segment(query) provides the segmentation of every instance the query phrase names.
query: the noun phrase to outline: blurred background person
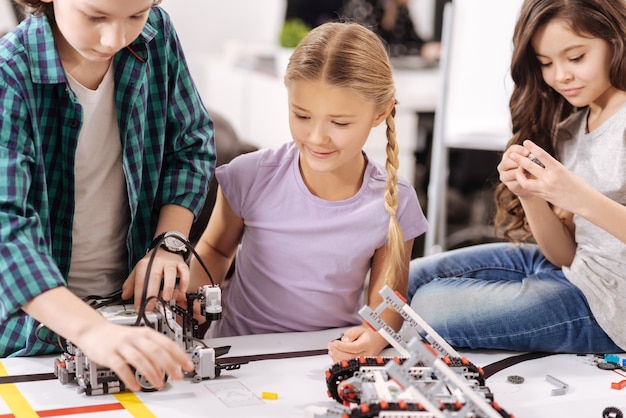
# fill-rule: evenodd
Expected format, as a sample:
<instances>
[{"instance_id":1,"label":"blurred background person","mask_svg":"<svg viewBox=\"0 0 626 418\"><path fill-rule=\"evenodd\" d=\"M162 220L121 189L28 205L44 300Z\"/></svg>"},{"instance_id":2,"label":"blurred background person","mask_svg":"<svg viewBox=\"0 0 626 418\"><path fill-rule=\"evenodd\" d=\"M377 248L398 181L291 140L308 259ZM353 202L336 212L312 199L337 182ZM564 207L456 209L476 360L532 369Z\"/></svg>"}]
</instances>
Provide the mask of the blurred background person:
<instances>
[{"instance_id":1,"label":"blurred background person","mask_svg":"<svg viewBox=\"0 0 626 418\"><path fill-rule=\"evenodd\" d=\"M372 30L387 43L391 57L418 55L428 61L438 61L440 53L440 43L436 41L426 41L417 32L409 10L410 0L287 0L285 20L299 19L311 29L328 21L353 21L361 24Z\"/></svg>"},{"instance_id":2,"label":"blurred background person","mask_svg":"<svg viewBox=\"0 0 626 418\"><path fill-rule=\"evenodd\" d=\"M300 19L311 29L329 21L335 21L339 19L339 12L345 0L287 0L287 5L285 17L285 21L292 19Z\"/></svg>"},{"instance_id":3,"label":"blurred background person","mask_svg":"<svg viewBox=\"0 0 626 418\"><path fill-rule=\"evenodd\" d=\"M409 0L344 0L340 13L342 18L355 21L368 27L374 31L388 44L390 56L394 57L412 55L419 55L427 61L435 61L439 59L440 51L440 42L427 41L420 37L415 28L409 9Z\"/></svg>"}]
</instances>

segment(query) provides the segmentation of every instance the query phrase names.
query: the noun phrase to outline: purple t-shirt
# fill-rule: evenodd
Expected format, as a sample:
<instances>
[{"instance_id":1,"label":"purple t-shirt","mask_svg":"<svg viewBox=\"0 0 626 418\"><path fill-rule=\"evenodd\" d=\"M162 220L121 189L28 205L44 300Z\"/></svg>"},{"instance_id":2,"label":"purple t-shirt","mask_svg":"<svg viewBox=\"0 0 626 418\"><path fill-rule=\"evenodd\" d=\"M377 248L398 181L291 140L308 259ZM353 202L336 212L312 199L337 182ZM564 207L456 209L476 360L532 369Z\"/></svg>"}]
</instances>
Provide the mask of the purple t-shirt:
<instances>
[{"instance_id":1,"label":"purple t-shirt","mask_svg":"<svg viewBox=\"0 0 626 418\"><path fill-rule=\"evenodd\" d=\"M278 332L309 331L354 325L362 322L357 312L363 305L364 284L374 252L386 243L389 217L384 204L385 170L378 164L368 160L362 187L355 196L343 201L326 201L311 194L304 183L298 167L298 149L293 142L276 149L265 149L240 156L217 169L216 176L226 198L235 213L245 221L243 238L237 252L235 270L224 291L222 319L212 325L209 335L214 337ZM399 181L399 207L397 213L406 241L425 233L427 225L414 189L406 180Z\"/></svg>"}]
</instances>

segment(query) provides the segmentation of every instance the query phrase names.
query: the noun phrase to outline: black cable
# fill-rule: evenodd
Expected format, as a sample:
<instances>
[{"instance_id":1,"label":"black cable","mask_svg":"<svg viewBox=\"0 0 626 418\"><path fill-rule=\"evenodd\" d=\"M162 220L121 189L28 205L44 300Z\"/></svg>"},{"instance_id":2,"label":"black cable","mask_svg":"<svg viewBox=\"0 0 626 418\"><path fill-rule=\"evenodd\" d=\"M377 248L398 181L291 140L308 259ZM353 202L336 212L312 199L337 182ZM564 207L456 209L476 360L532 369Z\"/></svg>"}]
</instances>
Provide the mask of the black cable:
<instances>
[{"instance_id":1,"label":"black cable","mask_svg":"<svg viewBox=\"0 0 626 418\"><path fill-rule=\"evenodd\" d=\"M486 379L490 377L496 373L504 369L524 361L536 359L552 355L557 353L539 352L531 352L522 354L511 356L482 367L484 373L482 378Z\"/></svg>"},{"instance_id":2,"label":"black cable","mask_svg":"<svg viewBox=\"0 0 626 418\"><path fill-rule=\"evenodd\" d=\"M154 251L152 251L146 270L142 291L142 294L140 304L140 311L139 309L137 320L134 325L136 326L140 325L141 319L147 320L145 312L145 308L148 302L147 295L148 283L154 259L158 250L161 249L161 245L166 237L162 236L154 245ZM199 255L188 240L183 240L186 247L193 255L199 263L210 280L212 286L215 286L215 282L207 267ZM176 239L180 239L177 236Z\"/></svg>"},{"instance_id":3,"label":"black cable","mask_svg":"<svg viewBox=\"0 0 626 418\"><path fill-rule=\"evenodd\" d=\"M142 290L142 294L139 306L139 310L137 320L134 325L136 326L140 325L141 318L145 317L145 308L147 304L147 292L149 279L152 267L156 254L162 243L165 237L163 235L157 242L150 256L149 261L147 266Z\"/></svg>"},{"instance_id":4,"label":"black cable","mask_svg":"<svg viewBox=\"0 0 626 418\"><path fill-rule=\"evenodd\" d=\"M147 299L147 293L148 285L151 269L157 252L165 238L165 235L156 242L154 250L151 254L144 279L141 300L139 306L140 306L136 322L131 326L141 326L141 320L143 319L145 324L153 328L154 326L147 317L145 309L150 300L155 299L159 300L165 309L170 309L166 302L159 297L153 296ZM97 295L89 295L83 298L86 303L94 309L98 309L102 307L117 304L122 301L121 297L122 291L121 289L105 297ZM43 324L39 324L35 330L35 338L42 343L50 345L55 345L65 352L67 352L67 345L60 336L54 333L48 332L45 337L41 337L41 333L44 328L48 330ZM184 244L197 260L208 277L214 287L215 283L209 270L199 255L188 240L184 240ZM202 340L194 338L197 341L207 346ZM57 336L55 341L51 334Z\"/></svg>"},{"instance_id":5,"label":"black cable","mask_svg":"<svg viewBox=\"0 0 626 418\"><path fill-rule=\"evenodd\" d=\"M192 253L203 269L204 271L207 275L210 281L212 286L216 286L214 280L207 267L204 263L202 259L199 255L195 250L189 241L184 242L187 246L188 250Z\"/></svg>"},{"instance_id":6,"label":"black cable","mask_svg":"<svg viewBox=\"0 0 626 418\"><path fill-rule=\"evenodd\" d=\"M86 296L83 300L96 310L102 307L115 304L120 304L118 303L122 301L121 297L122 291L121 289L108 296L104 297L96 295L92 295Z\"/></svg>"},{"instance_id":7,"label":"black cable","mask_svg":"<svg viewBox=\"0 0 626 418\"><path fill-rule=\"evenodd\" d=\"M38 341L48 345L58 346L63 352L68 352L67 345L67 341L59 335L51 331L43 324L39 323L35 330L35 337ZM118 303L121 299L122 290L119 290L110 295L105 297L97 295L89 295L81 299L84 301L91 307L96 310L102 307ZM47 332L42 338L42 331L45 329Z\"/></svg>"},{"instance_id":8,"label":"black cable","mask_svg":"<svg viewBox=\"0 0 626 418\"><path fill-rule=\"evenodd\" d=\"M35 329L35 338L40 342L45 344L59 347L63 352L68 353L67 340L63 338L59 335L51 331L43 324L39 323ZM46 337L42 337L41 333L43 329L47 330Z\"/></svg>"},{"instance_id":9,"label":"black cable","mask_svg":"<svg viewBox=\"0 0 626 418\"><path fill-rule=\"evenodd\" d=\"M136 322L135 322L134 326L140 326L141 324L141 319L145 320L144 321L144 324L151 327L151 328L155 328L154 324L150 321L146 315L145 308L142 311L140 308L140 313L138 313ZM148 298L147 298L145 302L145 306L153 299L160 300L160 298L156 296L152 296Z\"/></svg>"},{"instance_id":10,"label":"black cable","mask_svg":"<svg viewBox=\"0 0 626 418\"><path fill-rule=\"evenodd\" d=\"M52 333L48 332L47 333L45 337L41 337L41 331L45 329L49 331L47 327L39 322L35 330L35 336L37 340L45 344L53 345L57 345L57 342L53 340L50 334Z\"/></svg>"},{"instance_id":11,"label":"black cable","mask_svg":"<svg viewBox=\"0 0 626 418\"><path fill-rule=\"evenodd\" d=\"M174 318L176 314L174 311L163 299L159 297L157 299L161 304L163 308L164 313L164 315L166 310L168 310L173 314ZM172 328L167 320L165 320L163 321L170 330L171 332L175 332L176 331Z\"/></svg>"}]
</instances>

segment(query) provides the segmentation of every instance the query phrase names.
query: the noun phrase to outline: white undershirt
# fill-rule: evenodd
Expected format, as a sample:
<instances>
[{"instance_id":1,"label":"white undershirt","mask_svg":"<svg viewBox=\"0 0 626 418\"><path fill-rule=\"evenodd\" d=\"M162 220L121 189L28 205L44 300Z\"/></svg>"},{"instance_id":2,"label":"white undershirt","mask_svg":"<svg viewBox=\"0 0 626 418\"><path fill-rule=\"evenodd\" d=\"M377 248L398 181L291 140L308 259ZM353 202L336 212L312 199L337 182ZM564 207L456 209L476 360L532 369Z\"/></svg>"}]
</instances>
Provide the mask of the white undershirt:
<instances>
[{"instance_id":1,"label":"white undershirt","mask_svg":"<svg viewBox=\"0 0 626 418\"><path fill-rule=\"evenodd\" d=\"M120 289L128 273L126 239L130 217L126 182L122 164L122 152L116 114L113 72L111 65L104 78L96 90L91 90L83 86L68 74L69 84L81 103L83 110L83 124L79 135L75 163L75 209L72 236L72 252L68 287L81 298L90 295L106 296Z\"/></svg>"}]
</instances>

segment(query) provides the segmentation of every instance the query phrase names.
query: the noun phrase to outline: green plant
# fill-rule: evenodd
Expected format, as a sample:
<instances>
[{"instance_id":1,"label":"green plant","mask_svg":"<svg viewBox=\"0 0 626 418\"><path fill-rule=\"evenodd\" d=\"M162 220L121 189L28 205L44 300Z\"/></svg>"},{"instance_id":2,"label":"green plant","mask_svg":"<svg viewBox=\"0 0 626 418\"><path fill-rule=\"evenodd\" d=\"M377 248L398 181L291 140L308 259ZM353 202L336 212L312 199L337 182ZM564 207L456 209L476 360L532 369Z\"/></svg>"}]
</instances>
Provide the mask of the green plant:
<instances>
[{"instance_id":1,"label":"green plant","mask_svg":"<svg viewBox=\"0 0 626 418\"><path fill-rule=\"evenodd\" d=\"M303 37L312 29L307 25L300 19L289 19L284 22L279 38L279 42L282 47L289 48L295 48Z\"/></svg>"}]
</instances>

